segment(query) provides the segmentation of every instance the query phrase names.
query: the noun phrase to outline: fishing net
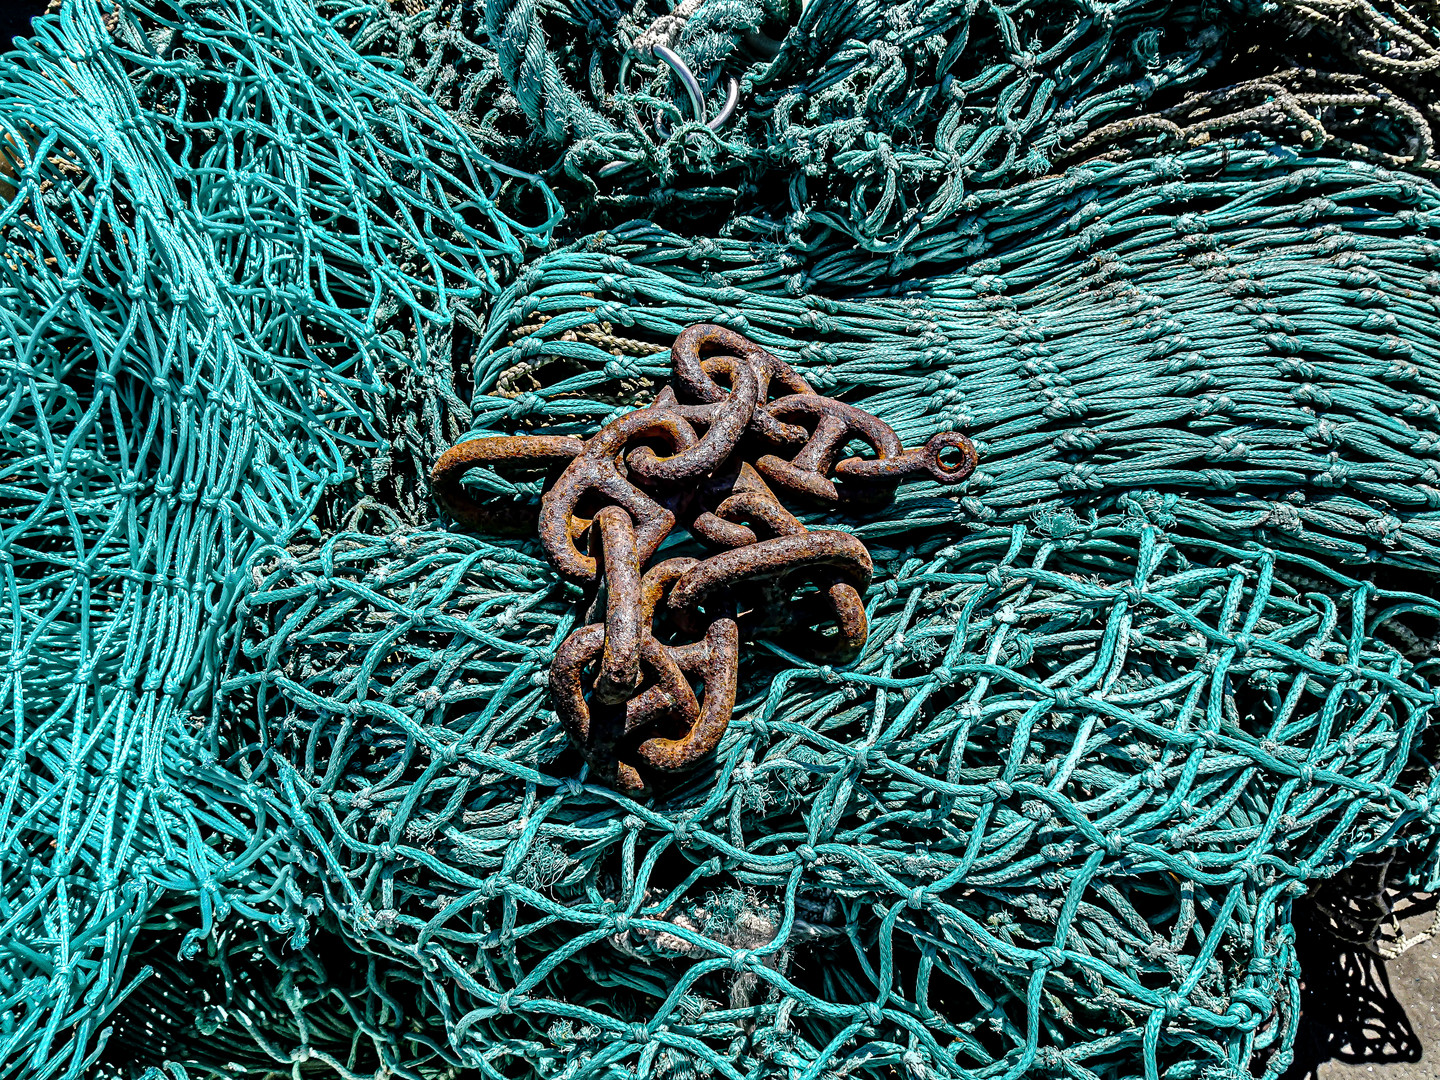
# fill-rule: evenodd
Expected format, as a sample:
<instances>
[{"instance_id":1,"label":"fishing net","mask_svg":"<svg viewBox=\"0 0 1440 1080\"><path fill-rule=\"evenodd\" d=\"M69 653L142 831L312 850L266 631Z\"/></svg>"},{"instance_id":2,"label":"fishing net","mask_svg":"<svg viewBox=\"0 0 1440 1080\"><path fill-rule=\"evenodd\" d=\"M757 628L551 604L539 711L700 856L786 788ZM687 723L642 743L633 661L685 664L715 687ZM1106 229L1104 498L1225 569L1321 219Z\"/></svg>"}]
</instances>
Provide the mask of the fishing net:
<instances>
[{"instance_id":1,"label":"fishing net","mask_svg":"<svg viewBox=\"0 0 1440 1080\"><path fill-rule=\"evenodd\" d=\"M1324 149L1426 174L1433 170L1435 74L1440 35L1425 10L1404 4L1222 3L908 3L807 4L730 0L625 9L607 2L478 4L462 0L416 1L373 21L364 38L406 60L408 76L474 125L475 136L492 156L541 165L565 196L569 227L609 228L637 215L687 232L781 241L795 261L856 247L917 260L944 257L954 215L967 209L967 197L1091 157L1145 154L1232 138L1288 155ZM710 117L721 112L730 77L744 89L744 109L717 131L695 121L669 68L654 62L638 77L623 58L660 43L672 45L700 79Z\"/></svg>"},{"instance_id":2,"label":"fishing net","mask_svg":"<svg viewBox=\"0 0 1440 1080\"><path fill-rule=\"evenodd\" d=\"M325 7L274 0L115 5L70 0L0 67L6 471L1 528L10 645L0 807L0 1076L460 1076L829 1076L1275 1079L1289 1063L1299 996L1290 904L1348 868L1402 845L1422 865L1437 823L1426 719L1436 700L1440 537L1439 192L1423 177L1272 132L1164 154L1144 132L1107 141L1125 154L1046 175L1045 155L1147 105L1161 81L1199 80L1221 63L1229 18L1157 6L691 8L675 41L716 103L731 70L744 75L747 113L710 135L675 108L667 75L642 64L628 103L600 77L664 12L569 8ZM958 495L917 485L879 515L816 520L860 533L876 558L867 652L848 667L814 665L776 645L747 645L737 713L714 759L677 788L637 801L588 780L549 707L544 672L581 608L533 545L470 535L440 519L423 480L437 453L471 432L588 432L655 393L674 333L700 319L734 327L794 364L818 390L875 411L910 444L952 428L976 438L982 465ZM480 475L476 490L533 501L539 488ZM798 21L773 58L740 63Z\"/></svg>"},{"instance_id":3,"label":"fishing net","mask_svg":"<svg viewBox=\"0 0 1440 1080\"><path fill-rule=\"evenodd\" d=\"M552 3L439 0L433 4L393 6L388 23L377 19L365 38L405 59L411 78L473 124L477 141L497 159L541 163L564 196L571 227L599 228L639 216L689 231L779 241L797 258L838 248L898 252L945 236L968 191L1047 172L1057 149L1169 86L1200 76L1217 55L1219 10L1211 5L1129 0L1108 4L1055 0L1031 4L906 2L800 3L727 0L625 9L606 0ZM669 43L699 78L711 118L722 113L729 79L737 79L746 103L729 123L715 130L693 117L669 68L655 62L621 69L627 51Z\"/></svg>"},{"instance_id":4,"label":"fishing net","mask_svg":"<svg viewBox=\"0 0 1440 1080\"><path fill-rule=\"evenodd\" d=\"M0 146L8 181L0 211L0 354L4 368L3 572L7 605L0 926L0 1075L80 1075L107 1017L138 975L126 962L159 892L180 887L212 915L218 885L275 826L242 778L203 762L196 741L250 550L263 538L282 543L309 529L320 492L353 472L357 437L373 441L394 372L412 367L418 328L496 291L501 266L520 260L526 238L542 241L553 206L544 188L487 162L456 127L386 67L357 55L346 39L347 12L327 17L306 3L137 9L70 3L0 69ZM512 197L529 205L510 216L501 205Z\"/></svg>"},{"instance_id":5,"label":"fishing net","mask_svg":"<svg viewBox=\"0 0 1440 1080\"><path fill-rule=\"evenodd\" d=\"M1279 137L1291 150L1328 148L1395 167L1433 175L1436 115L1434 71L1440 62L1440 31L1429 14L1401 4L1315 4L1268 0L1254 12L1259 21L1248 49L1207 71L1200 88L1156 95L1178 99L1160 110L1102 126L1067 148L1062 157L1085 156L1102 150L1111 156L1125 153L1130 142L1171 146L1201 145L1222 134L1252 140Z\"/></svg>"},{"instance_id":6,"label":"fishing net","mask_svg":"<svg viewBox=\"0 0 1440 1080\"><path fill-rule=\"evenodd\" d=\"M479 429L590 430L607 396L641 398L667 362L642 348L697 320L727 321L802 367L810 382L885 416L909 443L956 424L981 434L982 469L959 500L921 489L857 529L878 557L870 645L859 664L836 670L759 649L717 760L680 790L643 804L573 781L579 763L548 706L543 671L579 612L538 551L422 527L381 536L348 532L260 556L226 693L237 755L275 783L318 852L301 893L322 895L343 936L376 957L449 1033L456 1062L552 1075L835 1074L903 1067L912 1075L1236 1076L1284 1070L1298 1002L1288 908L1294 898L1429 812L1427 769L1401 778L1434 695L1434 509L1414 491L1436 467L1425 409L1384 408L1398 384L1424 388L1434 342L1412 334L1398 363L1396 326L1425 324L1413 226L1437 207L1428 187L1331 161L1300 177L1265 154L1234 155L1219 179L1216 155L1079 170L985 220L989 259L972 274L930 279L897 297L831 301L725 289L725 276L755 271L745 245L694 245L644 225L537 260L494 306L474 378ZM1362 491L1396 484L1384 516ZM1340 226L1363 203L1364 226Z\"/></svg>"}]
</instances>

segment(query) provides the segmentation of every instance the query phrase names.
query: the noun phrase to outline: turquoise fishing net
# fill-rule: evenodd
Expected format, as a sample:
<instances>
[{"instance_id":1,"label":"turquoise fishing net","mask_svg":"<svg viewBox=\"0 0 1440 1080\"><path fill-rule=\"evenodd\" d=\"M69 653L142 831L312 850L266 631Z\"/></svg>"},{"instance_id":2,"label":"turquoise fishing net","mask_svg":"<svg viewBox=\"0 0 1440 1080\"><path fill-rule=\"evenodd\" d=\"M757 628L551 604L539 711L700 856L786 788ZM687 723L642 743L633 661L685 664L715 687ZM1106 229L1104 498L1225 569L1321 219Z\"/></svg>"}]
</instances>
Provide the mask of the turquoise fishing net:
<instances>
[{"instance_id":1,"label":"turquoise fishing net","mask_svg":"<svg viewBox=\"0 0 1440 1080\"><path fill-rule=\"evenodd\" d=\"M0 1075L78 1075L103 1040L102 1023L140 974L127 960L159 896L179 888L210 917L223 882L273 843L273 822L245 778L205 763L197 743L252 549L311 531L319 494L354 471L358 439L376 436L370 402L386 400L389 372L413 365L418 328L496 291L502 265L520 260L526 240L542 243L555 207L543 187L486 162L455 125L385 66L349 47L343 9L325 17L308 4L216 5L143 11L76 2L48 21L0 69L0 140L9 182L0 214L0 361L4 367L3 589L6 595L0 929ZM528 205L509 216L501 204L512 196Z\"/></svg>"},{"instance_id":2,"label":"turquoise fishing net","mask_svg":"<svg viewBox=\"0 0 1440 1080\"><path fill-rule=\"evenodd\" d=\"M1042 9L962 9L832 4L703 17L687 57L718 87L748 26L810 20L773 64L775 86L863 85L895 55L921 148L962 118L935 89L946 67L998 71L1038 94L960 184L911 157L845 158L808 188L788 176L764 86L746 69L752 188L703 190L674 214L641 190L697 191L679 172L616 181L641 202L582 194L602 150L650 166L651 105L578 92L574 109L633 111L644 132L553 128L511 83L606 67L661 11L593 12L325 7L275 0L140 6L70 0L0 67L5 383L3 557L9 650L0 809L0 1076L460 1076L1277 1078L1288 1064L1299 998L1291 905L1360 857L1434 835L1429 729L1440 622L1439 192L1415 170L1249 137L1173 153L1145 144L1035 178L1023 163L1057 131L1043 74L988 58L1010 23L1081 27L1035 71L1101 71L1131 90L1087 115L1087 130L1150 106L1126 79L1204 29L1189 10L1124 6L1041 18ZM775 643L747 645L737 714L715 757L676 790L638 802L589 782L549 709L544 672L580 607L532 544L469 535L440 517L423 482L434 456L469 433L586 432L656 391L674 332L699 319L729 324L798 366L818 389L877 412L909 443L957 427L977 439L983 464L959 494L917 484L881 515L827 521L861 534L877 559L866 654L850 667L815 666ZM490 24L546 29L530 67L511 67ZM670 152L740 154L674 116ZM838 97L836 127L859 132L889 115ZM406 30L465 56L426 66ZM536 499L536 488L479 476L496 497Z\"/></svg>"},{"instance_id":3,"label":"turquoise fishing net","mask_svg":"<svg viewBox=\"0 0 1440 1080\"><path fill-rule=\"evenodd\" d=\"M910 443L956 423L983 435L981 472L960 500L919 488L878 519L855 524L877 555L870 646L853 669L818 668L777 648L755 650L740 707L715 761L677 793L642 804L570 781L579 766L547 704L543 675L553 648L576 625L576 603L536 551L425 528L373 537L354 532L262 555L226 693L257 775L268 771L329 861L311 879L347 938L421 981L456 1043L507 1076L511 1057L547 1075L833 1074L901 1066L914 1075L1238 1076L1253 1063L1283 1071L1297 1003L1289 904L1316 882L1430 814L1426 776L1401 778L1434 697L1434 509L1418 491L1436 467L1423 409L1385 408L1399 384L1424 387L1434 343L1392 332L1427 319L1415 230L1437 206L1427 187L1333 161L1300 175L1254 153L1213 178L1214 158L1097 167L1034 189L1036 211L987 214L977 273L933 278L896 296L839 301L725 290L725 274L754 272L744 245L694 245L643 225L535 261L494 306L475 379L479 393L527 378L543 386L475 400L478 429L588 430L627 385L664 376L665 357L618 356L577 337L600 325L609 343L663 340L695 319L727 321L803 367L809 380L886 417ZM1386 516L1363 491L1393 491Z\"/></svg>"}]
</instances>

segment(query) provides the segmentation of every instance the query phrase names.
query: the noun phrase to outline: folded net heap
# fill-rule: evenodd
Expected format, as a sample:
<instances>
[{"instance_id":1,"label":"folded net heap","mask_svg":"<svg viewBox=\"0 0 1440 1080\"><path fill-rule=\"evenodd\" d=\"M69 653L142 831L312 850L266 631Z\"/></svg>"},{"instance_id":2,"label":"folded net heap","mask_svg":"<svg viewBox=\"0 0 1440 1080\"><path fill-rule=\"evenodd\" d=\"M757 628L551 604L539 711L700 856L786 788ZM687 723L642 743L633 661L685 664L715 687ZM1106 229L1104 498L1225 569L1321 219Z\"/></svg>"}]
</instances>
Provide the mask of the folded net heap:
<instances>
[{"instance_id":1,"label":"folded net heap","mask_svg":"<svg viewBox=\"0 0 1440 1080\"><path fill-rule=\"evenodd\" d=\"M1289 1063L1299 997L1291 906L1358 859L1400 846L1421 874L1437 818L1428 719L1435 704L1440 554L1440 193L1429 178L1435 30L1426 11L1394 5L1229 7L1157 3L755 2L329 5L278 0L67 1L0 64L0 346L5 412L0 554L7 619L0 797L0 1076L787 1076L1277 1078ZM747 646L737 709L713 760L675 789L636 799L587 780L547 701L545 669L578 617L574 594L530 544L475 535L440 514L424 479L438 454L470 434L585 434L655 393L675 334L696 321L732 326L796 367L814 388L880 415L910 446L948 429L975 439L982 464L959 492L919 484L853 527L875 556L866 653L852 666L816 665L777 646ZM533 501L539 486L478 476L477 490ZM655 47L670 48L697 80L694 103ZM1250 49L1284 29L1292 56Z\"/></svg>"}]
</instances>

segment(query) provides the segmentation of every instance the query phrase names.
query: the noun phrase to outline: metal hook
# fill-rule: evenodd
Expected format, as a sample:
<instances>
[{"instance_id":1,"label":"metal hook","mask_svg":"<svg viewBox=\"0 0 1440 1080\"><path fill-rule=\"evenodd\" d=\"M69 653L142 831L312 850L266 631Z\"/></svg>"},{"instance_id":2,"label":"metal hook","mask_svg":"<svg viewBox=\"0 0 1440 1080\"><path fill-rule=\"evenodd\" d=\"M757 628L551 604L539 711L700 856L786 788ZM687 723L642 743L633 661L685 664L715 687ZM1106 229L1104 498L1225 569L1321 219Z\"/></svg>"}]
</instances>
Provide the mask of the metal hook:
<instances>
[{"instance_id":1,"label":"metal hook","mask_svg":"<svg viewBox=\"0 0 1440 1080\"><path fill-rule=\"evenodd\" d=\"M670 67L680 81L690 102L693 117L712 131L718 131L732 119L738 105L740 89L737 78L730 78L725 101L715 118L707 119L703 91L698 81L680 56L666 46L654 45L652 53ZM616 174L628 166L629 162L617 160L606 164L597 171L597 178L605 178ZM632 54L627 52L621 62L619 82L622 87L630 68ZM655 123L657 133L661 139L669 139L669 132L662 116L657 116Z\"/></svg>"},{"instance_id":2,"label":"metal hook","mask_svg":"<svg viewBox=\"0 0 1440 1080\"><path fill-rule=\"evenodd\" d=\"M690 100L693 115L698 122L706 123L706 112L703 97L703 92L698 81L681 58L666 46L656 45L653 52L672 69L681 82Z\"/></svg>"},{"instance_id":3,"label":"metal hook","mask_svg":"<svg viewBox=\"0 0 1440 1080\"><path fill-rule=\"evenodd\" d=\"M739 87L738 80L731 76L729 83L726 100L717 115L706 122L706 126L712 131L718 131L727 124L734 114L739 98ZM670 131L663 116L657 116L655 124L657 133L663 141L670 137Z\"/></svg>"},{"instance_id":4,"label":"metal hook","mask_svg":"<svg viewBox=\"0 0 1440 1080\"><path fill-rule=\"evenodd\" d=\"M672 50L663 45L655 45L648 53L653 57L657 57L669 66L680 80L685 89L691 105L692 114L699 118L703 118L704 111L703 94L697 80L683 60ZM635 53L627 51L621 59L617 83L622 89L626 84Z\"/></svg>"},{"instance_id":5,"label":"metal hook","mask_svg":"<svg viewBox=\"0 0 1440 1080\"><path fill-rule=\"evenodd\" d=\"M728 123L735 112L738 104L740 92L738 80L732 76L729 83L726 101L716 116L706 124L713 131L717 131Z\"/></svg>"}]
</instances>

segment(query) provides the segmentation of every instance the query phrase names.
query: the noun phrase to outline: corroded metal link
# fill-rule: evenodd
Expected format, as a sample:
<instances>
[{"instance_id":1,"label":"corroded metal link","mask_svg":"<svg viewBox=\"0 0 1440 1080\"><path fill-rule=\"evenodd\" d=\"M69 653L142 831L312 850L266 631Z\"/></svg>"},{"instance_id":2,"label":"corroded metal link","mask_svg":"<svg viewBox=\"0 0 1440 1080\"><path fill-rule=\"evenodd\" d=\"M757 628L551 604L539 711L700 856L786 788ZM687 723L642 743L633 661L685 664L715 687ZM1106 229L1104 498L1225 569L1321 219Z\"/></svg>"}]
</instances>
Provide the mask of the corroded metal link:
<instances>
[{"instance_id":1,"label":"corroded metal link","mask_svg":"<svg viewBox=\"0 0 1440 1080\"><path fill-rule=\"evenodd\" d=\"M797 428L810 424L803 446L788 460L774 453L759 457L755 467L768 480L790 492L830 505L848 497L862 502L886 499L902 479L927 471L935 481L946 484L963 481L975 467L976 451L968 438L957 433L943 433L932 438L923 449L905 450L894 430L880 418L848 404L814 394L794 394L767 405L767 413L781 421L799 421ZM835 462L847 443L858 437L876 452L876 459L848 458ZM849 482L843 490L829 477L832 471ZM956 454L953 461L947 451Z\"/></svg>"},{"instance_id":2,"label":"corroded metal link","mask_svg":"<svg viewBox=\"0 0 1440 1080\"><path fill-rule=\"evenodd\" d=\"M570 634L557 651L550 671L550 690L557 714L569 735L600 780L624 790L639 790L646 785L633 764L621 759L629 756L625 745L630 733L668 719L683 727L693 727L702 710L684 674L664 646L648 635L641 646L641 666L654 684L621 705L585 700L584 668L604 651L605 625L593 623Z\"/></svg>"},{"instance_id":3,"label":"corroded metal link","mask_svg":"<svg viewBox=\"0 0 1440 1080\"><path fill-rule=\"evenodd\" d=\"M716 546L733 548L732 559L745 564L722 588L751 592L751 617L744 620L751 631L779 630L787 636L789 645L825 661L845 661L857 655L869 635L863 601L854 586L800 558L791 563L781 554L786 576L769 578L757 528L772 538L811 535L804 525L782 505L749 462L741 464L702 492L702 497L720 497L714 512L702 511L690 523L691 530ZM796 604L792 595L804 576L814 576L817 594ZM839 632L832 638L815 632L811 626L828 618ZM809 551L834 542L823 535L804 544ZM756 581L769 581L769 588L745 588ZM731 571L712 567L713 571L723 574Z\"/></svg>"},{"instance_id":4,"label":"corroded metal link","mask_svg":"<svg viewBox=\"0 0 1440 1080\"><path fill-rule=\"evenodd\" d=\"M594 521L599 537L607 596L604 643L601 662L593 690L600 701L613 703L627 700L634 692L639 681L641 635L645 630L641 617L641 574L634 527L629 514L617 505L602 507L596 514Z\"/></svg>"},{"instance_id":5,"label":"corroded metal link","mask_svg":"<svg viewBox=\"0 0 1440 1080\"><path fill-rule=\"evenodd\" d=\"M737 332L712 324L695 324L680 333L671 349L672 369L677 390L702 403L721 401L726 391L715 382L701 361L701 350L709 350L747 359L755 371L759 382L757 406L749 427L760 437L773 442L792 442L804 437L803 429L779 421L766 405L773 382L793 394L813 394L813 389L792 367Z\"/></svg>"},{"instance_id":6,"label":"corroded metal link","mask_svg":"<svg viewBox=\"0 0 1440 1080\"><path fill-rule=\"evenodd\" d=\"M675 513L622 475L618 461L634 440L660 440L673 455L691 449L700 441L687 421L661 409L652 408L631 413L612 421L586 443L584 452L575 458L541 499L540 537L549 557L561 574L584 585L596 581L596 560L577 549L573 521L583 499L592 498L619 506L629 513L635 525L637 549L641 565L651 557L675 523Z\"/></svg>"},{"instance_id":7,"label":"corroded metal link","mask_svg":"<svg viewBox=\"0 0 1440 1080\"><path fill-rule=\"evenodd\" d=\"M679 773L692 768L718 745L732 715L738 680L738 627L731 619L715 619L700 642L681 646L663 646L653 635L651 624L655 609L670 586L695 564L695 559L674 559L658 564L645 574L638 589L636 613L639 625L638 667L643 675L625 702L604 701L597 692L585 697L585 669L607 651L607 625L594 623L572 633L558 649L549 675L552 696L560 721L600 779L621 789L635 791L647 786L640 769L656 774ZM703 701L697 698L689 680L698 678L703 686Z\"/></svg>"},{"instance_id":8,"label":"corroded metal link","mask_svg":"<svg viewBox=\"0 0 1440 1080\"><path fill-rule=\"evenodd\" d=\"M679 648L667 648L670 657L684 674L700 680L705 690L697 719L682 736L675 738L656 736L643 741L637 749L638 756L653 770L668 773L679 773L693 768L718 746L732 716L738 683L739 629L734 619L720 618L711 624L702 642Z\"/></svg>"},{"instance_id":9,"label":"corroded metal link","mask_svg":"<svg viewBox=\"0 0 1440 1080\"><path fill-rule=\"evenodd\" d=\"M754 538L748 542L754 545L760 538L754 534L754 525L762 525L771 536L799 535L808 531L800 521L768 493L756 492L737 492L724 499L715 510L715 516L727 522L742 526L747 521L752 523L748 530Z\"/></svg>"},{"instance_id":10,"label":"corroded metal link","mask_svg":"<svg viewBox=\"0 0 1440 1080\"><path fill-rule=\"evenodd\" d=\"M704 484L699 491L695 515L688 523L690 531L715 547L732 548L756 543L760 537L746 522L764 525L770 535L785 535L805 531L804 526L781 503L751 464L744 461L731 465Z\"/></svg>"},{"instance_id":11,"label":"corroded metal link","mask_svg":"<svg viewBox=\"0 0 1440 1080\"><path fill-rule=\"evenodd\" d=\"M896 457L868 459L852 457L840 461L834 466L835 475L845 481L878 481L892 487L904 479L925 472L942 485L958 483L969 477L978 463L978 453L972 441L958 431L936 434L922 447L906 450Z\"/></svg>"},{"instance_id":12,"label":"corroded metal link","mask_svg":"<svg viewBox=\"0 0 1440 1080\"><path fill-rule=\"evenodd\" d=\"M640 619L645 627L652 629L656 611L676 581L680 580L689 570L700 562L695 558L679 557L666 560L657 564L646 571L641 581L638 610Z\"/></svg>"},{"instance_id":13,"label":"corroded metal link","mask_svg":"<svg viewBox=\"0 0 1440 1080\"><path fill-rule=\"evenodd\" d=\"M511 499L498 505L483 505L467 493L461 481L466 472L482 465L497 469L540 470L553 469L572 460L583 452L586 444L581 439L565 436L499 436L470 440L456 445L443 453L431 471L431 486L437 498L458 522L488 533L499 535L528 535L534 531L536 515L531 507Z\"/></svg>"},{"instance_id":14,"label":"corroded metal link","mask_svg":"<svg viewBox=\"0 0 1440 1080\"><path fill-rule=\"evenodd\" d=\"M684 574L668 596L668 608L680 621L681 627L695 625L706 603L721 594L728 594L741 584L760 583L771 585L800 572L832 571L860 591L867 588L873 574L873 563L863 543L851 534L829 529L779 537L723 552L698 563Z\"/></svg>"},{"instance_id":15,"label":"corroded metal link","mask_svg":"<svg viewBox=\"0 0 1440 1080\"><path fill-rule=\"evenodd\" d=\"M906 450L890 425L859 408L816 394L795 370L734 331L705 323L682 330L671 351L674 377L652 406L615 419L588 440L541 436L475 440L447 450L431 472L435 494L462 521L488 531L513 534L524 529L526 513L478 504L460 484L465 471L476 466L549 472L554 480L541 496L539 538L556 569L569 580L593 587L587 603L604 603L604 620L574 630L557 650L549 676L556 714L597 780L629 792L694 767L717 747L735 708L740 634L776 636L786 648L824 662L849 662L862 651L869 629L863 597L874 571L869 552L856 536L835 530L810 530L778 499L776 490L832 505L880 504L908 477L926 475L940 483L955 484L972 474L978 457L971 441L959 432L936 435L923 447ZM717 553L703 560L676 557L644 569L678 520ZM868 445L875 456L843 456L856 440Z\"/></svg>"},{"instance_id":16,"label":"corroded metal link","mask_svg":"<svg viewBox=\"0 0 1440 1080\"><path fill-rule=\"evenodd\" d=\"M892 428L882 420L853 406L814 394L798 394L780 399L769 406L769 413L777 419L807 421L814 425L800 450L788 461L775 454L764 455L757 460L756 469L768 480L791 492L829 503L839 502L840 492L828 476L846 443L858 435L883 458L900 456L904 448Z\"/></svg>"},{"instance_id":17,"label":"corroded metal link","mask_svg":"<svg viewBox=\"0 0 1440 1080\"><path fill-rule=\"evenodd\" d=\"M828 657L853 657L862 649L869 630L861 597L873 574L873 563L864 544L851 534L827 530L786 535L722 552L688 569L669 594L667 604L678 625L691 631L705 622L730 615L730 608L738 608L739 619L751 629L772 628L796 633ZM805 632L816 613L812 604L794 601L794 591L806 584L814 584L825 597L840 634L831 642Z\"/></svg>"},{"instance_id":18,"label":"corroded metal link","mask_svg":"<svg viewBox=\"0 0 1440 1080\"><path fill-rule=\"evenodd\" d=\"M666 458L658 457L650 446L641 446L628 454L626 462L637 479L650 484L669 484L706 477L724 463L732 454L751 421L758 397L760 384L751 365L742 358L722 357L704 362L702 369L707 375L722 370L729 378L731 389L722 400L698 406L680 406L667 386L656 406L683 418L688 422L704 424L709 428L696 444Z\"/></svg>"}]
</instances>

